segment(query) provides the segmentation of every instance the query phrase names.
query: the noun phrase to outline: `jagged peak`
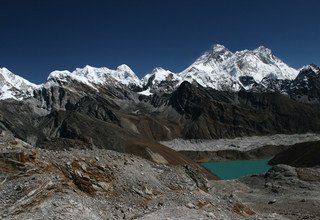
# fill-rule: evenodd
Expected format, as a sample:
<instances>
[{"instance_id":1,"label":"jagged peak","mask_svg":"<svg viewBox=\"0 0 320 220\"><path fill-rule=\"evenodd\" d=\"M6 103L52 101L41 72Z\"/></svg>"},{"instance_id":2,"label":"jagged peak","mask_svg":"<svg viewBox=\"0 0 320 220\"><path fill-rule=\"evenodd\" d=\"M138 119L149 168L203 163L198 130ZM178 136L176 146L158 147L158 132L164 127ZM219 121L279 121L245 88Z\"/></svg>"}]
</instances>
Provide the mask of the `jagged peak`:
<instances>
[{"instance_id":1,"label":"jagged peak","mask_svg":"<svg viewBox=\"0 0 320 220\"><path fill-rule=\"evenodd\" d=\"M164 72L172 72L161 67L157 67L153 69L151 73Z\"/></svg>"},{"instance_id":2,"label":"jagged peak","mask_svg":"<svg viewBox=\"0 0 320 220\"><path fill-rule=\"evenodd\" d=\"M18 86L22 84L24 84L33 87L38 87L39 85L34 84L20 76L16 74L15 74L5 67L1 67L3 68L0 68L0 74L3 78L3 79L14 86Z\"/></svg>"},{"instance_id":3,"label":"jagged peak","mask_svg":"<svg viewBox=\"0 0 320 220\"><path fill-rule=\"evenodd\" d=\"M195 62L195 64L204 63L211 62L209 61L214 61L221 62L227 59L233 55L233 53L223 45L219 44L214 44L210 50L204 52Z\"/></svg>"},{"instance_id":4,"label":"jagged peak","mask_svg":"<svg viewBox=\"0 0 320 220\"><path fill-rule=\"evenodd\" d=\"M316 73L320 72L320 67L314 64L311 64L304 66L298 70L301 72L302 71L311 70Z\"/></svg>"},{"instance_id":5,"label":"jagged peak","mask_svg":"<svg viewBox=\"0 0 320 220\"><path fill-rule=\"evenodd\" d=\"M214 44L212 47L212 52L215 53L224 53L228 52L231 53L231 51L223 45L219 44Z\"/></svg>"},{"instance_id":6,"label":"jagged peak","mask_svg":"<svg viewBox=\"0 0 320 220\"><path fill-rule=\"evenodd\" d=\"M252 51L256 52L263 53L269 54L272 54L272 50L264 46L260 46Z\"/></svg>"},{"instance_id":7,"label":"jagged peak","mask_svg":"<svg viewBox=\"0 0 320 220\"><path fill-rule=\"evenodd\" d=\"M126 72L134 74L133 70L127 65L126 64L123 64L119 65L116 69L116 71L122 72Z\"/></svg>"},{"instance_id":8,"label":"jagged peak","mask_svg":"<svg viewBox=\"0 0 320 220\"><path fill-rule=\"evenodd\" d=\"M149 78L153 76L155 80L160 80L158 81L164 80L165 80L165 79L168 75L169 74L177 75L172 72L161 67L157 67L155 68L151 71L152 72L148 74L142 79L145 81L149 79Z\"/></svg>"},{"instance_id":9,"label":"jagged peak","mask_svg":"<svg viewBox=\"0 0 320 220\"><path fill-rule=\"evenodd\" d=\"M156 67L148 74L142 78L142 81L144 86L148 85L153 87L154 86L156 87L162 82L176 81L178 85L182 80L181 77L174 73L161 67Z\"/></svg>"}]
</instances>

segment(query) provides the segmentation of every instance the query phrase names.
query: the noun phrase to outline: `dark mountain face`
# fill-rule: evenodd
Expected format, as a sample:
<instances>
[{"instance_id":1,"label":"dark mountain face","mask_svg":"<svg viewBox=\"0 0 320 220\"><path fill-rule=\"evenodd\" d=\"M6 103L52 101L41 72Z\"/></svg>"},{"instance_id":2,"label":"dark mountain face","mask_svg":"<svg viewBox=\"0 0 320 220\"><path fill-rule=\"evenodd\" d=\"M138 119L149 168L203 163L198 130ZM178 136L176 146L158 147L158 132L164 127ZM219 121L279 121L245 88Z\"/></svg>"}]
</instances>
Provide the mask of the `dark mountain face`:
<instances>
[{"instance_id":1,"label":"dark mountain face","mask_svg":"<svg viewBox=\"0 0 320 220\"><path fill-rule=\"evenodd\" d=\"M309 105L300 103L278 93L256 93L241 91L237 93L223 92L204 88L199 86L197 87L185 82L172 94L168 105L175 109L179 114L183 115L186 121L182 128L182 136L185 138L197 138L206 139L226 137L232 137L248 135L256 135L280 133L298 133L312 131L319 131L320 120L319 105Z\"/></svg>"},{"instance_id":2,"label":"dark mountain face","mask_svg":"<svg viewBox=\"0 0 320 220\"><path fill-rule=\"evenodd\" d=\"M289 92L288 92L291 98L298 101L308 103L320 103L320 68L314 65L310 65L302 70L300 72L296 78L296 79L291 82Z\"/></svg>"}]
</instances>

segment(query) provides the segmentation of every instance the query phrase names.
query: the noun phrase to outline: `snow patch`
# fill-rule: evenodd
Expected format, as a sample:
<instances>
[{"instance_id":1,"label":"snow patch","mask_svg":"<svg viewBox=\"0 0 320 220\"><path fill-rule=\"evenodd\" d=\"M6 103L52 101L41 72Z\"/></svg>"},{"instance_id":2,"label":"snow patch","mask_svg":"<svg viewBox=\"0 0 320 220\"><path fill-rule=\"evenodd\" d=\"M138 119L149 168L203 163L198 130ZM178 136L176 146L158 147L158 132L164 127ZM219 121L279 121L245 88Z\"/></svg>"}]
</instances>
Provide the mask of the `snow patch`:
<instances>
[{"instance_id":1,"label":"snow patch","mask_svg":"<svg viewBox=\"0 0 320 220\"><path fill-rule=\"evenodd\" d=\"M150 92L150 88L147 88L149 89L139 92L138 93L138 94L148 96L152 95L154 94Z\"/></svg>"}]
</instances>

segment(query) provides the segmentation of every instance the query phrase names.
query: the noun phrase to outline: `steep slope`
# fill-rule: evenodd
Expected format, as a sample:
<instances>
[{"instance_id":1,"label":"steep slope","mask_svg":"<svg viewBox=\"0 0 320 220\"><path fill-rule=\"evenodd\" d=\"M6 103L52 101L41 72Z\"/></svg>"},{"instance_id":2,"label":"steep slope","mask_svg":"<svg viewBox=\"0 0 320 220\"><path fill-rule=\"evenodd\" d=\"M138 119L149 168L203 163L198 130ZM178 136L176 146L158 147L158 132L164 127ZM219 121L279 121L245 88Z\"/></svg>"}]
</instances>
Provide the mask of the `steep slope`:
<instances>
[{"instance_id":1,"label":"steep slope","mask_svg":"<svg viewBox=\"0 0 320 220\"><path fill-rule=\"evenodd\" d=\"M234 87L232 79L229 73L224 71L222 63L225 63L232 58L234 54L228 50L228 49L221 45L214 45L212 49L206 52L202 55L192 64L186 69L179 73L183 80L187 81L191 83L194 81L205 87L209 87L214 88L218 90L227 90L231 89L238 90L238 86L237 88Z\"/></svg>"},{"instance_id":2,"label":"steep slope","mask_svg":"<svg viewBox=\"0 0 320 220\"><path fill-rule=\"evenodd\" d=\"M16 75L7 69L5 68L0 68L0 100L7 99L12 99L21 100L25 98L31 97L33 94L33 90L38 88L39 86L36 85L28 81L21 77Z\"/></svg>"}]
</instances>

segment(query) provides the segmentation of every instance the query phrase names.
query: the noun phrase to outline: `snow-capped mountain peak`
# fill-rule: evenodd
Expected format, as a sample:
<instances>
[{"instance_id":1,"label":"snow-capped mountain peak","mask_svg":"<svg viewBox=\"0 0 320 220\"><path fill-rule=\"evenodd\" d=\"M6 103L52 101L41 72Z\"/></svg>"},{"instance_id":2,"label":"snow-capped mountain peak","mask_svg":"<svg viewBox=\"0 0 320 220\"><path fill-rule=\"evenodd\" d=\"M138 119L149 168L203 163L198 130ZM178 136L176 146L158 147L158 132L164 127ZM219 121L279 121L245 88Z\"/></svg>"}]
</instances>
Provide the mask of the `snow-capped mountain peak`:
<instances>
[{"instance_id":1,"label":"snow-capped mountain peak","mask_svg":"<svg viewBox=\"0 0 320 220\"><path fill-rule=\"evenodd\" d=\"M140 85L141 83L139 79L130 67L125 64L121 64L123 65L118 66L115 71L116 73L120 73L118 74L114 74L119 78L115 78L119 80L124 83L122 84L129 85L131 83L135 84L136 85Z\"/></svg>"},{"instance_id":2,"label":"snow-capped mountain peak","mask_svg":"<svg viewBox=\"0 0 320 220\"><path fill-rule=\"evenodd\" d=\"M34 89L38 88L41 86L32 83L17 75L16 75L10 71L6 68L0 68L0 100L3 99L7 99L11 98L13 99L20 100L31 96Z\"/></svg>"},{"instance_id":3,"label":"snow-capped mountain peak","mask_svg":"<svg viewBox=\"0 0 320 220\"><path fill-rule=\"evenodd\" d=\"M262 53L267 54L272 54L272 50L264 46L259 46L258 48L254 49L254 52Z\"/></svg>"},{"instance_id":4,"label":"snow-capped mountain peak","mask_svg":"<svg viewBox=\"0 0 320 220\"><path fill-rule=\"evenodd\" d=\"M155 73L164 71L168 71L164 69L165 68L159 67L155 67L151 72L151 73Z\"/></svg>"},{"instance_id":5,"label":"snow-capped mountain peak","mask_svg":"<svg viewBox=\"0 0 320 220\"><path fill-rule=\"evenodd\" d=\"M213 51L218 52L226 50L228 50L224 45L218 44L214 44L212 48Z\"/></svg>"},{"instance_id":6,"label":"snow-capped mountain peak","mask_svg":"<svg viewBox=\"0 0 320 220\"><path fill-rule=\"evenodd\" d=\"M56 80L64 82L68 82L69 79L75 80L88 85L89 86L95 88L95 85L103 86L104 85L121 86L122 85L129 86L133 85L138 86L142 85L139 79L136 75L127 65L124 64L119 66L114 70L104 67L98 68L87 65L82 68L78 68L72 72L66 71L55 71L51 73L48 78L48 82L50 80L56 81Z\"/></svg>"},{"instance_id":7,"label":"snow-capped mountain peak","mask_svg":"<svg viewBox=\"0 0 320 220\"><path fill-rule=\"evenodd\" d=\"M151 75L155 75L155 77L161 79L161 78L165 79L163 78L167 77L168 74L172 73L172 72L161 67L157 67L155 68L151 71Z\"/></svg>"},{"instance_id":8,"label":"snow-capped mountain peak","mask_svg":"<svg viewBox=\"0 0 320 220\"><path fill-rule=\"evenodd\" d=\"M263 46L261 46L253 50L244 50L233 53L229 51L226 47L216 44L211 50L206 52L202 55L190 66L179 74L183 79L190 82L195 81L203 86L210 87L220 90L231 90L236 91L245 86L241 82L240 77L252 77L255 82L260 83L263 78L271 76L278 79L293 79L297 76L298 71L290 67L278 58L272 54L271 50Z\"/></svg>"},{"instance_id":9,"label":"snow-capped mountain peak","mask_svg":"<svg viewBox=\"0 0 320 220\"><path fill-rule=\"evenodd\" d=\"M158 85L160 82L165 81L180 80L180 77L178 76L174 73L168 70L166 70L160 67L156 67L150 72L152 73L147 74L142 80L143 84L151 83L153 85Z\"/></svg>"},{"instance_id":10,"label":"snow-capped mountain peak","mask_svg":"<svg viewBox=\"0 0 320 220\"><path fill-rule=\"evenodd\" d=\"M147 89L139 93L145 95L150 95L154 92L157 91L168 92L172 92L177 86L181 84L182 80L182 78L176 74L168 70L166 70L160 67L159 67L152 69L151 73L147 74L142 80L143 88Z\"/></svg>"},{"instance_id":11,"label":"snow-capped mountain peak","mask_svg":"<svg viewBox=\"0 0 320 220\"><path fill-rule=\"evenodd\" d=\"M121 72L126 72L130 74L131 75L135 75L135 74L129 66L125 64L123 64L119 65L116 69L116 71Z\"/></svg>"},{"instance_id":12,"label":"snow-capped mountain peak","mask_svg":"<svg viewBox=\"0 0 320 220\"><path fill-rule=\"evenodd\" d=\"M227 59L233 55L233 53L224 46L219 44L215 44L211 49L211 50L205 52L193 63L196 64L210 64L210 62L222 62Z\"/></svg>"},{"instance_id":13,"label":"snow-capped mountain peak","mask_svg":"<svg viewBox=\"0 0 320 220\"><path fill-rule=\"evenodd\" d=\"M219 44L214 44L212 48L210 52L211 52L212 57L216 57L218 54L221 58L222 57L226 58L232 56L230 55L234 55L233 54L229 49L224 46Z\"/></svg>"},{"instance_id":14,"label":"snow-capped mountain peak","mask_svg":"<svg viewBox=\"0 0 320 220\"><path fill-rule=\"evenodd\" d=\"M308 70L310 70L317 74L320 74L320 67L318 67L318 66L314 64L310 64L310 65L303 66L303 67L299 69L300 72Z\"/></svg>"}]
</instances>

